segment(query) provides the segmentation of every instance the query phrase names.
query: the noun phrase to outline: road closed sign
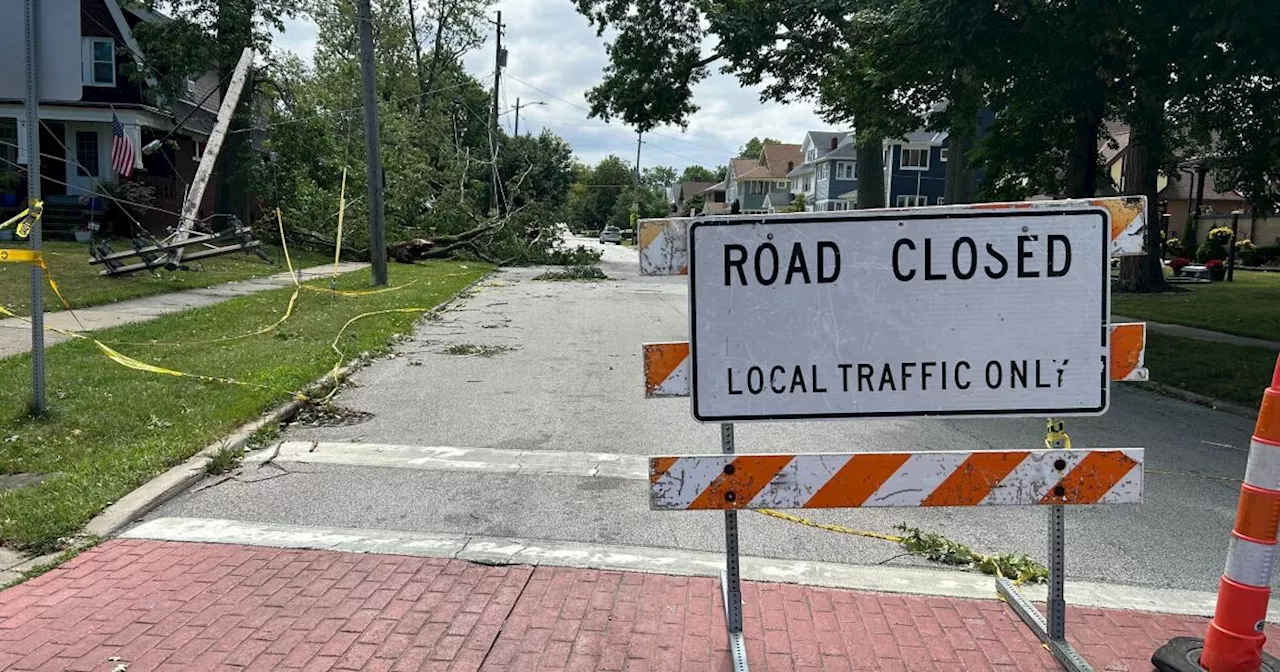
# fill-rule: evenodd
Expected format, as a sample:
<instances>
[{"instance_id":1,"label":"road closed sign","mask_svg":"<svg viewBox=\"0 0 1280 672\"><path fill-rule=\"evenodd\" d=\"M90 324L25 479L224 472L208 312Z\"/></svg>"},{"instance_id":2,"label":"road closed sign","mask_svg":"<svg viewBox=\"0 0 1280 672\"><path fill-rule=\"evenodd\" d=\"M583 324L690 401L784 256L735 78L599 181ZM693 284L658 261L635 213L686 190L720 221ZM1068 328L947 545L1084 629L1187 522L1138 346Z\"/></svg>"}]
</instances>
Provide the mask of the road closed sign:
<instances>
[{"instance_id":1,"label":"road closed sign","mask_svg":"<svg viewBox=\"0 0 1280 672\"><path fill-rule=\"evenodd\" d=\"M1084 206L1068 209L929 214L928 209L839 218L809 216L695 221L689 230L693 415L702 421L727 421L909 416L1088 415L1104 413L1108 403L1108 357L1110 214L1104 209Z\"/></svg>"}]
</instances>

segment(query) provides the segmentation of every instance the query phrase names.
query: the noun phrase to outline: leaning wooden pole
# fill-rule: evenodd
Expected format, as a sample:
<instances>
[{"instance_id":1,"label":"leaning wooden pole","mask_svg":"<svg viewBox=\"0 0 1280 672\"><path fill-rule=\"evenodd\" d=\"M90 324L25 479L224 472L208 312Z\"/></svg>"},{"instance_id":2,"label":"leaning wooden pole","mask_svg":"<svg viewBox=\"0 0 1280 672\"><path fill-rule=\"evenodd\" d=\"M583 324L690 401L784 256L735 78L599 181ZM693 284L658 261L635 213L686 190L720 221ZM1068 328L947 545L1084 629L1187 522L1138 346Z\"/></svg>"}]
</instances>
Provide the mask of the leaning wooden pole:
<instances>
[{"instance_id":1,"label":"leaning wooden pole","mask_svg":"<svg viewBox=\"0 0 1280 672\"><path fill-rule=\"evenodd\" d=\"M172 242L179 245L188 238L195 223L199 205L202 200L230 123L241 94L253 57L253 51L247 47L242 53L223 98L215 126L211 133L194 178L187 193L181 212L179 223ZM170 251L167 266L174 267L182 261L183 248L179 246Z\"/></svg>"}]
</instances>

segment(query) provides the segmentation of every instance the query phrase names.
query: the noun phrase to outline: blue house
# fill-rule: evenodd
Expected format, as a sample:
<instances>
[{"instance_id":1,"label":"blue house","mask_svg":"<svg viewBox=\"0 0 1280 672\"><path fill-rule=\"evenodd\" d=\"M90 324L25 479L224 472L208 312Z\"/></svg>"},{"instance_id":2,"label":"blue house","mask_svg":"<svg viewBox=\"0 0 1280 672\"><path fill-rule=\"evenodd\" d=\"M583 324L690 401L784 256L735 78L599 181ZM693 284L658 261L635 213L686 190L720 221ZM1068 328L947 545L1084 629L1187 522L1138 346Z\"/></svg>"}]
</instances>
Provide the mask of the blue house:
<instances>
[{"instance_id":1,"label":"blue house","mask_svg":"<svg viewBox=\"0 0 1280 672\"><path fill-rule=\"evenodd\" d=\"M906 207L944 204L946 166L948 159L948 133L920 130L908 134L905 138L885 140L884 145L885 202L887 207Z\"/></svg>"},{"instance_id":2,"label":"blue house","mask_svg":"<svg viewBox=\"0 0 1280 672\"><path fill-rule=\"evenodd\" d=\"M800 146L803 162L788 173L791 196L804 196L807 211L841 211L857 208L857 175L856 152L853 133L841 131L809 131Z\"/></svg>"}]
</instances>

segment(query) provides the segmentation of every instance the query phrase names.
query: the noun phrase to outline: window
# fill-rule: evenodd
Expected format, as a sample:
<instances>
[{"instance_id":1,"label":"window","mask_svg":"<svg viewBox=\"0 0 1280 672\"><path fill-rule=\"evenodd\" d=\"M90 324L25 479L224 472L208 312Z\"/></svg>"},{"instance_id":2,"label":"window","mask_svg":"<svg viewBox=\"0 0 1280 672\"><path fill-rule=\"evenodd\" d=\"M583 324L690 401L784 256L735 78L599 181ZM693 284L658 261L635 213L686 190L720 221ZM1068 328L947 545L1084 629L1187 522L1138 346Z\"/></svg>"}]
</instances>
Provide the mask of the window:
<instances>
[{"instance_id":1,"label":"window","mask_svg":"<svg viewBox=\"0 0 1280 672\"><path fill-rule=\"evenodd\" d=\"M948 162L948 155L949 151L946 147L940 148L940 162Z\"/></svg>"},{"instance_id":2,"label":"window","mask_svg":"<svg viewBox=\"0 0 1280 672\"><path fill-rule=\"evenodd\" d=\"M929 168L929 148L911 148L903 147L901 151L900 162L900 168L906 169L925 170Z\"/></svg>"},{"instance_id":3,"label":"window","mask_svg":"<svg viewBox=\"0 0 1280 672\"><path fill-rule=\"evenodd\" d=\"M752 181L748 183L750 184L748 193L755 195L761 195L766 193L766 183L762 181Z\"/></svg>"},{"instance_id":4,"label":"window","mask_svg":"<svg viewBox=\"0 0 1280 672\"><path fill-rule=\"evenodd\" d=\"M775 183L775 191L784 192L789 191L790 183L787 181L779 181Z\"/></svg>"},{"instance_id":5,"label":"window","mask_svg":"<svg viewBox=\"0 0 1280 672\"><path fill-rule=\"evenodd\" d=\"M812 162L816 157L816 148L810 148L806 155L806 162Z\"/></svg>"},{"instance_id":6,"label":"window","mask_svg":"<svg viewBox=\"0 0 1280 672\"><path fill-rule=\"evenodd\" d=\"M837 148L839 141L838 137L832 137L830 140L830 149L833 150Z\"/></svg>"},{"instance_id":7,"label":"window","mask_svg":"<svg viewBox=\"0 0 1280 672\"><path fill-rule=\"evenodd\" d=\"M787 169L788 173L792 171L794 168L794 162L790 161L788 161L787 165Z\"/></svg>"},{"instance_id":8,"label":"window","mask_svg":"<svg viewBox=\"0 0 1280 672\"><path fill-rule=\"evenodd\" d=\"M811 180L809 176L805 176L803 182L803 192L811 192Z\"/></svg>"},{"instance_id":9,"label":"window","mask_svg":"<svg viewBox=\"0 0 1280 672\"><path fill-rule=\"evenodd\" d=\"M915 207L928 205L928 196L900 195L896 199L896 207Z\"/></svg>"},{"instance_id":10,"label":"window","mask_svg":"<svg viewBox=\"0 0 1280 672\"><path fill-rule=\"evenodd\" d=\"M94 131L77 131L75 137L76 159L78 165L76 171L78 176L88 176L97 177L99 173L99 160L98 133Z\"/></svg>"},{"instance_id":11,"label":"window","mask_svg":"<svg viewBox=\"0 0 1280 672\"><path fill-rule=\"evenodd\" d=\"M115 63L114 42L108 38L85 38L83 45L84 71L84 84L90 86L115 86L116 82L115 73Z\"/></svg>"},{"instance_id":12,"label":"window","mask_svg":"<svg viewBox=\"0 0 1280 672\"><path fill-rule=\"evenodd\" d=\"M823 163L818 166L817 171L817 178L819 181L828 179L829 173L828 171L829 167L829 163Z\"/></svg>"},{"instance_id":13,"label":"window","mask_svg":"<svg viewBox=\"0 0 1280 672\"><path fill-rule=\"evenodd\" d=\"M837 162L836 167L837 179L846 180L852 180L856 178L856 163L852 162Z\"/></svg>"},{"instance_id":14,"label":"window","mask_svg":"<svg viewBox=\"0 0 1280 672\"><path fill-rule=\"evenodd\" d=\"M193 77L188 77L185 81L185 86L188 94L195 94L195 81Z\"/></svg>"}]
</instances>

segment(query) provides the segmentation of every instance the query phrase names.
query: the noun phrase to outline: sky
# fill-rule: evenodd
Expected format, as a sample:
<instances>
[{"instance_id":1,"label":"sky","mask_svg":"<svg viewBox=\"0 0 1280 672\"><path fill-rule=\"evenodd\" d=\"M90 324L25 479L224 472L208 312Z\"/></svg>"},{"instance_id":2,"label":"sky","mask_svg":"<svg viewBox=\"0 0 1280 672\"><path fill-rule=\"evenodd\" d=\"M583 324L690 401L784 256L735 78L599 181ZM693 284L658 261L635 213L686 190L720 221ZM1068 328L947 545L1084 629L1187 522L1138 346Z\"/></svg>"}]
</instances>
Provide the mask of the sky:
<instances>
[{"instance_id":1,"label":"sky","mask_svg":"<svg viewBox=\"0 0 1280 672\"><path fill-rule=\"evenodd\" d=\"M544 126L567 140L583 162L594 163L612 153L634 163L637 136L633 128L589 118L584 93L600 81L607 59L604 44L586 18L577 13L572 0L502 0L493 7L502 10L506 27L504 43L509 55L500 88L500 122L511 132L513 121L512 107L520 100L520 132L539 133ZM702 108L691 118L687 131L672 126L646 134L641 152L641 166L670 165L678 170L695 163L712 168L726 163L751 136L770 137L786 142L800 144L806 131L828 128L807 104L760 103L758 89L742 87L734 77L716 72L694 89L694 102ZM299 18L286 22L286 31L275 38L275 47L295 52L308 61L313 52L317 29L307 19ZM464 59L469 72L492 87L493 47L491 40ZM546 105L525 105L532 101L542 101Z\"/></svg>"}]
</instances>

